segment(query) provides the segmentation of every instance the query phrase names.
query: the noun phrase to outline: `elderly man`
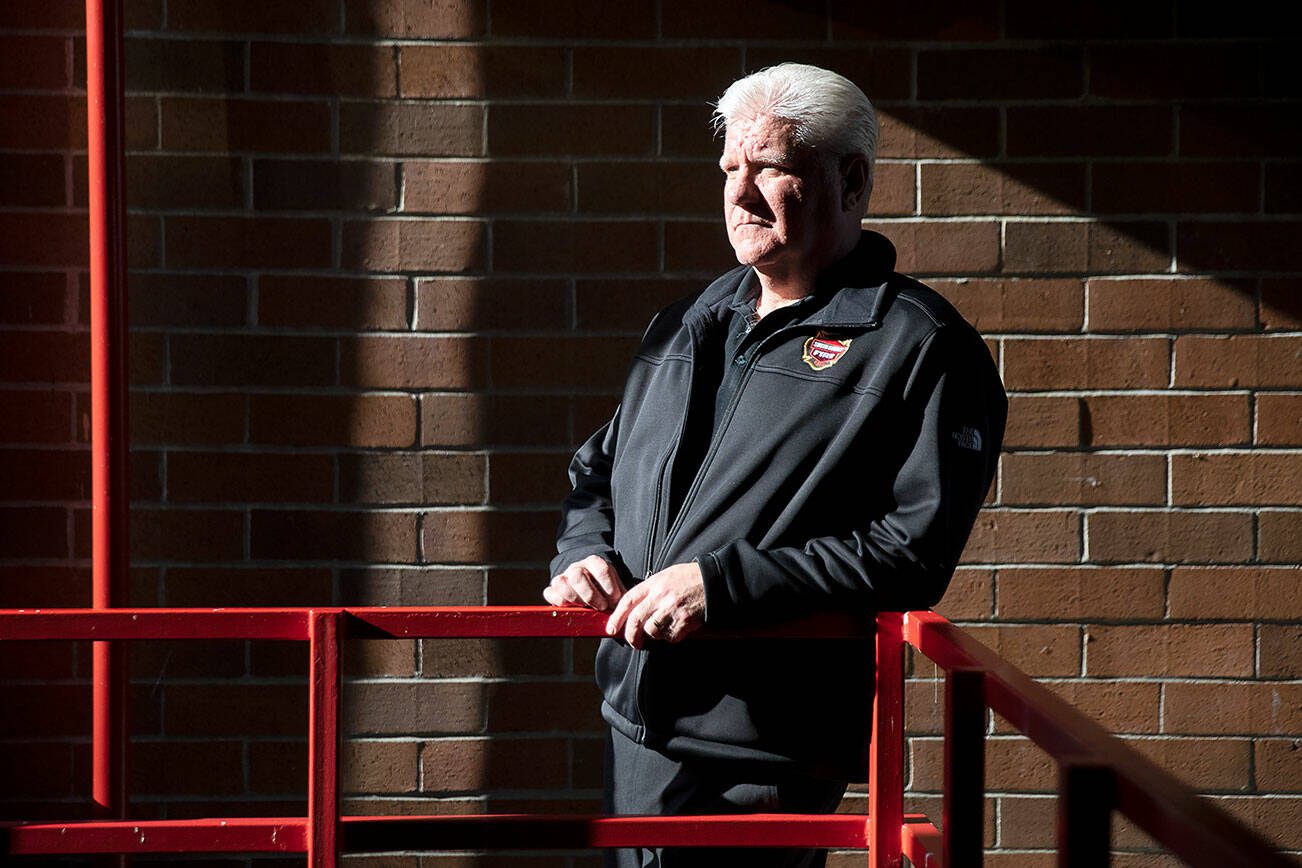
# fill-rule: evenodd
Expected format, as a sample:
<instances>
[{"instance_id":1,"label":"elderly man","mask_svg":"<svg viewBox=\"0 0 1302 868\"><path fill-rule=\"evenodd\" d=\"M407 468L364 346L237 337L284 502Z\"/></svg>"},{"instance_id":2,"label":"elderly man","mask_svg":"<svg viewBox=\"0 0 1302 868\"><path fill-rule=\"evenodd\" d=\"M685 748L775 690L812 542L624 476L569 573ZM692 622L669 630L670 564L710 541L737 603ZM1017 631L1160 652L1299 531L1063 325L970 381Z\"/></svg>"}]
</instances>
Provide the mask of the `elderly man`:
<instances>
[{"instance_id":1,"label":"elderly man","mask_svg":"<svg viewBox=\"0 0 1302 868\"><path fill-rule=\"evenodd\" d=\"M934 291L893 271L895 250L882 236L861 230L872 185L877 122L868 98L848 79L816 67L785 63L738 80L719 99L716 115L723 128L724 218L740 266L653 318L633 363L618 411L574 456L547 602L611 612L596 664L604 717L611 727L606 781L609 810L629 814L832 811L850 780L864 780L870 717L871 650L867 642L839 640L682 640L703 625L734 627L774 622L821 610L866 612L932 606L943 594L994 473L1006 412L1006 398L988 351L978 334ZM703 850L625 851L611 857L617 865L822 865L825 853L752 850L743 856Z\"/></svg>"}]
</instances>

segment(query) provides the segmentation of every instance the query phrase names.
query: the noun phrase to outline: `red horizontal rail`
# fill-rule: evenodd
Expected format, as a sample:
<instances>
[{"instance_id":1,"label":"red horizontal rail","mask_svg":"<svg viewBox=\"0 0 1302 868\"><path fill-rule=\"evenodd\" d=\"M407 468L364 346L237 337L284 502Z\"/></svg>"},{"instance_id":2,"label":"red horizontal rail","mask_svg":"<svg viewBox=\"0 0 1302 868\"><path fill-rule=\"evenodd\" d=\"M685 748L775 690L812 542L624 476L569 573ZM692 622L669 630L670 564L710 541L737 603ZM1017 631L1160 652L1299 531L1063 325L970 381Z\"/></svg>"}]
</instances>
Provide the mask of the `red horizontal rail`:
<instances>
[{"instance_id":1,"label":"red horizontal rail","mask_svg":"<svg viewBox=\"0 0 1302 868\"><path fill-rule=\"evenodd\" d=\"M1089 763L1106 768L1115 777L1115 807L1170 851L1192 865L1219 868L1230 865L1279 866L1289 865L1266 841L1219 810L1056 695L937 614L922 611L904 613L904 639L945 669L983 669L986 704L1062 764Z\"/></svg>"},{"instance_id":2,"label":"red horizontal rail","mask_svg":"<svg viewBox=\"0 0 1302 868\"><path fill-rule=\"evenodd\" d=\"M582 608L480 606L476 607L445 607L189 608L0 610L0 640L70 640L103 639L128 640L240 639L307 640L310 613L342 613L346 636L355 638L604 637L605 614ZM872 622L866 618L835 614L820 614L780 624L741 631L701 630L699 638L769 637L782 638L866 638L872 634Z\"/></svg>"},{"instance_id":3,"label":"red horizontal rail","mask_svg":"<svg viewBox=\"0 0 1302 868\"><path fill-rule=\"evenodd\" d=\"M574 849L637 846L750 847L831 847L862 850L867 847L867 816L851 814L817 815L781 814L621 817L594 817L563 815L498 814L429 816L347 816L340 818L343 851L374 852L416 849ZM34 856L97 852L146 853L193 852L227 853L248 852L307 852L307 818L217 818L213 819L16 824L1 830L11 855ZM931 828L923 815L905 815L906 828Z\"/></svg>"}]
</instances>

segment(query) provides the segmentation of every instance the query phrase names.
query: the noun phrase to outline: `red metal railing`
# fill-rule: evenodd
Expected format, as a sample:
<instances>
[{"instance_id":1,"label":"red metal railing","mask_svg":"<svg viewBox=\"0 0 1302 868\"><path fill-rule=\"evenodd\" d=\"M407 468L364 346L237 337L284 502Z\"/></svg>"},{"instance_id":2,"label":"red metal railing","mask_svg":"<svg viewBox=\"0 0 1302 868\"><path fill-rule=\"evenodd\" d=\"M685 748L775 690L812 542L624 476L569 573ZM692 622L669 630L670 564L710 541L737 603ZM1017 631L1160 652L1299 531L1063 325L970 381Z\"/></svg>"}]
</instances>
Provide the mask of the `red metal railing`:
<instances>
[{"instance_id":1,"label":"red metal railing","mask_svg":"<svg viewBox=\"0 0 1302 868\"><path fill-rule=\"evenodd\" d=\"M663 817L567 817L516 815L400 817L340 816L339 762L340 660L343 638L435 638L603 635L604 615L589 610L542 607L407 608L276 609L0 610L0 640L99 640L271 639L308 641L310 652L308 816L295 818L217 818L165 821L97 821L70 823L21 823L7 826L1 854L38 855L84 853L305 852L312 866L334 866L339 853L400 849L565 848L635 846L783 846L867 848L871 868L898 868L905 854L915 866L965 866L981 864L986 708L994 709L1055 759L1060 767L1059 832L1060 865L1106 864L1111 813L1116 809L1181 858L1195 866L1286 866L1268 844L943 618L931 612L880 613L875 620L876 669L868 815L787 815ZM924 816L903 814L903 649L906 642L946 669L944 835ZM824 615L779 627L742 633L703 632L697 641L737 639L744 636L867 637L872 626L849 616Z\"/></svg>"}]
</instances>

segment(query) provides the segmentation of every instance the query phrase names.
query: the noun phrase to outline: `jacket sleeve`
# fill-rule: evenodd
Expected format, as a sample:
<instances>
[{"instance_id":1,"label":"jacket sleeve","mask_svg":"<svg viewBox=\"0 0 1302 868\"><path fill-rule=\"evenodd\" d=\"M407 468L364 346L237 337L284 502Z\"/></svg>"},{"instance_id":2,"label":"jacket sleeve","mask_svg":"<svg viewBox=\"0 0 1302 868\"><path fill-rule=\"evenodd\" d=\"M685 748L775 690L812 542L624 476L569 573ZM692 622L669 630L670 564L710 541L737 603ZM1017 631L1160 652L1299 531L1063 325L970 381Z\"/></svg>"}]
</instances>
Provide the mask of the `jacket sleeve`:
<instances>
[{"instance_id":1,"label":"jacket sleeve","mask_svg":"<svg viewBox=\"0 0 1302 868\"><path fill-rule=\"evenodd\" d=\"M619 422L618 407L612 418L592 435L577 451L569 465L570 492L562 504L562 519L557 535L557 553L550 563L550 575L557 575L572 563L595 553L610 561L627 584L629 577L620 557L614 548L614 511L611 492L611 475Z\"/></svg>"},{"instance_id":2,"label":"jacket sleeve","mask_svg":"<svg viewBox=\"0 0 1302 868\"><path fill-rule=\"evenodd\" d=\"M976 333L964 326L941 326L925 340L907 377L900 401L901 429L918 432L893 477L888 510L869 517L848 535L817 537L795 546L761 549L743 540L734 540L697 558L706 584L706 623L728 625L775 618L816 609L900 610L929 607L940 599L953 572L994 474L1006 418L1007 399L988 351Z\"/></svg>"}]
</instances>

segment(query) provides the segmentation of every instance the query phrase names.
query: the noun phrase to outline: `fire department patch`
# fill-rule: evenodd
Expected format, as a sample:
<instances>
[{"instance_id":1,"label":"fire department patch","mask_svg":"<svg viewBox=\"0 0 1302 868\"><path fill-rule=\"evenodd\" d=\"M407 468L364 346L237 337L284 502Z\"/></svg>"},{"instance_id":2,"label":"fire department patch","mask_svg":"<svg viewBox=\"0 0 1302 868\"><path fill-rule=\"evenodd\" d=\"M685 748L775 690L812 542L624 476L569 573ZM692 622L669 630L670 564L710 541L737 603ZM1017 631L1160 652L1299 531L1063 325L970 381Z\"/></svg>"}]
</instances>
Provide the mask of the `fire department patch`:
<instances>
[{"instance_id":1,"label":"fire department patch","mask_svg":"<svg viewBox=\"0 0 1302 868\"><path fill-rule=\"evenodd\" d=\"M848 339L842 340L827 337L823 330L805 341L802 359L813 370L822 370L830 367L838 362L848 349L852 341Z\"/></svg>"}]
</instances>

